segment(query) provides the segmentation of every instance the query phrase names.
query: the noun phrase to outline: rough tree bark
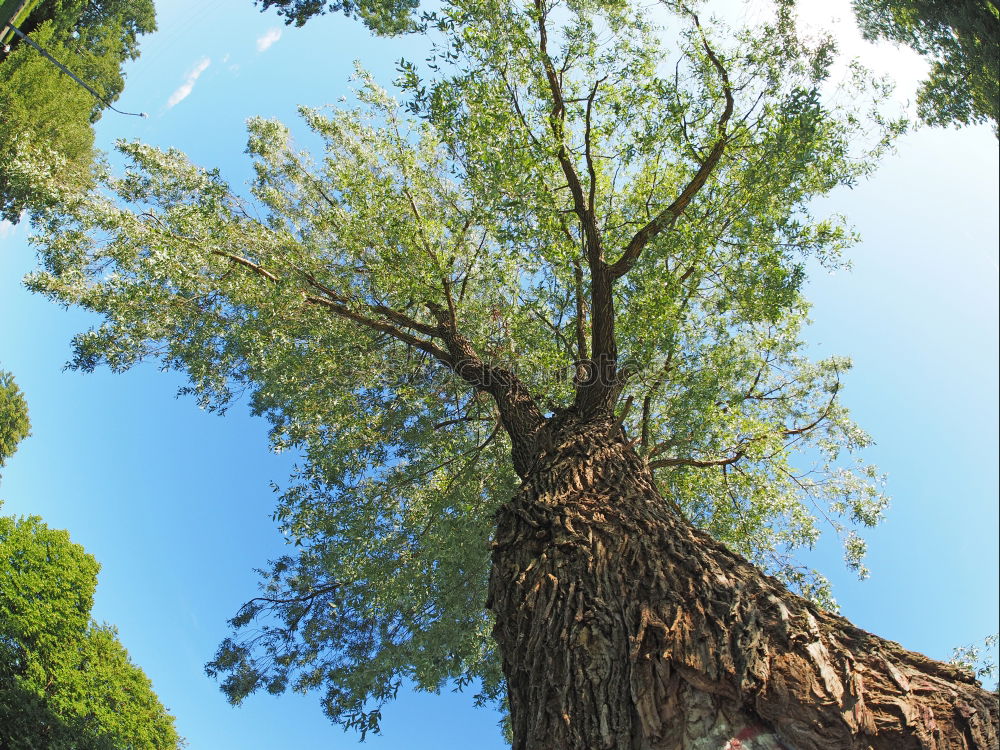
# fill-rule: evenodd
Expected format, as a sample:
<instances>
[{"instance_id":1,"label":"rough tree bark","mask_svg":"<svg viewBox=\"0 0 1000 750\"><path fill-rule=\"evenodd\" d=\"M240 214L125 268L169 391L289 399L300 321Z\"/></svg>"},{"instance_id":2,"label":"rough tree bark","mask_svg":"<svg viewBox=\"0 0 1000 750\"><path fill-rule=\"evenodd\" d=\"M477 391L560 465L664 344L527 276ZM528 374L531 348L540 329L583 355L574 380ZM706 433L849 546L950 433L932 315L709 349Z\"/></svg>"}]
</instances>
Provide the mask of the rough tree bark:
<instances>
[{"instance_id":1,"label":"rough tree bark","mask_svg":"<svg viewBox=\"0 0 1000 750\"><path fill-rule=\"evenodd\" d=\"M499 511L489 596L507 680L515 750L716 750L961 749L994 750L998 745L998 700L962 671L865 632L805 601L673 513L656 489L649 471L613 418L601 415L582 421L569 412L553 419L539 432L537 456L517 495Z\"/></svg>"}]
</instances>

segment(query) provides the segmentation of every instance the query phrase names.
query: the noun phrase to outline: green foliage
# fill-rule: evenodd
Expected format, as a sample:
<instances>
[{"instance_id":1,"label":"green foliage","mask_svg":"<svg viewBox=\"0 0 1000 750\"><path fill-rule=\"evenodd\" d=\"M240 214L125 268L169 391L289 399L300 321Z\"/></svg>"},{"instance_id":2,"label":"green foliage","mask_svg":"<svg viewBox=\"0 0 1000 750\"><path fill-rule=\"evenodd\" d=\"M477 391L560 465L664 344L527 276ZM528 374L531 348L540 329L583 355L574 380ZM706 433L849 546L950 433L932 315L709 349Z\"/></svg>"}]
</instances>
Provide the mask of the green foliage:
<instances>
[{"instance_id":1,"label":"green foliage","mask_svg":"<svg viewBox=\"0 0 1000 750\"><path fill-rule=\"evenodd\" d=\"M11 373L0 370L0 469L4 466L8 458L16 451L19 444L23 439L30 435L30 424L27 404Z\"/></svg>"},{"instance_id":2,"label":"green foliage","mask_svg":"<svg viewBox=\"0 0 1000 750\"><path fill-rule=\"evenodd\" d=\"M38 517L19 518L0 517L0 746L14 750L45 748L49 750L160 750L181 746L172 718L160 704L142 670L131 662L113 627L93 623L89 617L99 564L63 531L50 530Z\"/></svg>"},{"instance_id":3,"label":"green foliage","mask_svg":"<svg viewBox=\"0 0 1000 750\"><path fill-rule=\"evenodd\" d=\"M334 0L330 2L323 0L254 0L262 7L262 12L273 7L286 19L286 24L304 25L312 17L330 12L342 12L346 15L360 19L370 29L378 34L392 35L401 33L415 29L412 14L418 5L418 0Z\"/></svg>"},{"instance_id":4,"label":"green foliage","mask_svg":"<svg viewBox=\"0 0 1000 750\"><path fill-rule=\"evenodd\" d=\"M56 28L55 33L60 42L72 47L73 52L93 59L82 76L75 68L69 67L101 93L105 100L112 102L117 99L124 87L124 75L120 67L125 61L137 59L140 55L138 37L156 31L155 12L152 0L44 0L32 12L30 19L32 25L48 21ZM102 105L92 100L94 121L100 117Z\"/></svg>"},{"instance_id":5,"label":"green foliage","mask_svg":"<svg viewBox=\"0 0 1000 750\"><path fill-rule=\"evenodd\" d=\"M7 58L0 61L0 217L15 223L23 211L44 206L54 198L48 186L58 181L64 190L84 190L90 182L94 156L92 123L99 119L105 106L29 45L19 42ZM31 15L32 39L102 95L106 102L116 101L124 86L122 63L138 56L137 35L155 30L152 4L147 0L138 2L64 3L53 1L39 4Z\"/></svg>"},{"instance_id":6,"label":"green foliage","mask_svg":"<svg viewBox=\"0 0 1000 750\"><path fill-rule=\"evenodd\" d=\"M927 124L941 126L992 122L995 130L1000 138L1000 8L990 0L854 0L854 9L865 37L869 39L886 39L907 45L930 59L931 73L918 92L918 113Z\"/></svg>"},{"instance_id":7,"label":"green foliage","mask_svg":"<svg viewBox=\"0 0 1000 750\"><path fill-rule=\"evenodd\" d=\"M120 52L122 59L135 59L139 56L138 35L151 33L156 30L154 4L149 0L44 0L36 8L32 15L33 19L53 20L63 31L82 33L86 30L117 26L120 30L122 48Z\"/></svg>"},{"instance_id":8,"label":"green foliage","mask_svg":"<svg viewBox=\"0 0 1000 750\"><path fill-rule=\"evenodd\" d=\"M70 80L29 45L20 45L0 67L0 117L4 125L0 132L0 216L15 223L23 211L35 204L43 204L47 199L43 186L56 178L65 184L66 189L84 189L89 180L93 154L93 135L90 120L94 107L93 97ZM87 57L74 55L70 48L58 42L53 24L49 22L38 29L32 37L74 70L80 70Z\"/></svg>"},{"instance_id":9,"label":"green foliage","mask_svg":"<svg viewBox=\"0 0 1000 750\"><path fill-rule=\"evenodd\" d=\"M954 648L950 663L968 670L977 679L984 681L997 678L998 668L996 661L996 653L997 647L1000 642L1000 634L991 634L978 642ZM996 685L993 690L997 690Z\"/></svg>"},{"instance_id":10,"label":"green foliage","mask_svg":"<svg viewBox=\"0 0 1000 750\"><path fill-rule=\"evenodd\" d=\"M323 708L333 720L363 731L377 729L381 707L406 679L427 690L481 684L480 700L502 699L502 679L485 604L493 513L518 483L495 405L435 352L438 315L453 309L457 327L482 359L514 369L538 404L551 412L573 403L576 366L591 322L583 222L567 184L567 162L580 178L610 263L621 257L634 234L681 195L721 144L719 163L614 288L618 350L627 378L615 408L670 503L719 539L828 607L833 605L825 579L796 565L794 552L815 543L823 523L842 536L848 563L862 572L863 541L854 532L879 522L886 504L877 472L851 457L870 442L838 400L848 360L809 361L801 335L808 307L800 291L808 262L834 268L854 237L838 217L815 217L808 208L815 197L863 178L902 127L877 112L887 90L857 68L829 101L819 95L833 53L828 41L811 48L798 41L784 12L775 24L726 36L677 7L670 37L641 9L624 4L571 3L525 9L487 0L457 0L425 19L436 46L428 71L400 62L403 107L361 70L355 108L301 111L324 150L313 156L296 148L288 128L273 120L251 120L248 149L257 172L250 199L174 151L123 142L124 175L103 175L104 192L73 196L40 220L37 241L45 267L28 279L33 290L102 315L102 324L75 337L75 367L125 369L150 356L186 374L201 407L223 410L244 392L254 412L269 419L274 450L298 450L302 464L279 496L275 516L291 548L262 573L262 591L233 618L234 631L208 668L234 703L256 690L324 690ZM563 120L546 73L549 64L560 73ZM728 130L719 116L735 90ZM868 110L845 109L837 102L866 102ZM540 24L552 49L540 47Z\"/></svg>"}]
</instances>

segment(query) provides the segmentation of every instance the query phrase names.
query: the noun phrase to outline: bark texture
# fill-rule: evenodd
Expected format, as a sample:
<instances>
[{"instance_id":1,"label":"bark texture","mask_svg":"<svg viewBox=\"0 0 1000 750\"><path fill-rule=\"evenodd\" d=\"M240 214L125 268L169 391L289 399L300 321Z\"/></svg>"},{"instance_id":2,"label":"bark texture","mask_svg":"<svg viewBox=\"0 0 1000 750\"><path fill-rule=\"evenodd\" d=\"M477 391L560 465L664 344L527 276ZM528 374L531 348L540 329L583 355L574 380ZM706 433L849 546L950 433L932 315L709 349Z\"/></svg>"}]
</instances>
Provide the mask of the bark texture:
<instances>
[{"instance_id":1,"label":"bark texture","mask_svg":"<svg viewBox=\"0 0 1000 750\"><path fill-rule=\"evenodd\" d=\"M995 750L998 746L998 699L957 668L932 660L870 634L790 593L785 587L671 512L615 419L601 416L582 422L570 413L552 419L538 434L536 458L518 494L499 511L488 604L496 616L495 634L505 661L515 750L755 750L762 747L792 750L972 750Z\"/></svg>"}]
</instances>

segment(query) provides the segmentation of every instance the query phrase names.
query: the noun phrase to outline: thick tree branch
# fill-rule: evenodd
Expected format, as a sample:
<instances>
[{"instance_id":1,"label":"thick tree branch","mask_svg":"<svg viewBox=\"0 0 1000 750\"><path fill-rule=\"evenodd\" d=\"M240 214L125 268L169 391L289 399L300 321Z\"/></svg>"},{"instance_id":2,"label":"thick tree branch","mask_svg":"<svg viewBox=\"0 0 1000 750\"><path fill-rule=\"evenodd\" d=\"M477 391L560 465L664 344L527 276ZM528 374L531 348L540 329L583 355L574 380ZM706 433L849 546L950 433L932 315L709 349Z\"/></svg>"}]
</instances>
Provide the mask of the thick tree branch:
<instances>
[{"instance_id":1,"label":"thick tree branch","mask_svg":"<svg viewBox=\"0 0 1000 750\"><path fill-rule=\"evenodd\" d=\"M370 329L384 333L410 346L433 356L441 362L449 366L453 366L453 361L447 352L429 341L421 339L384 322L359 313L342 304L323 297L312 295L304 295L304 299L307 303L324 307L339 317L352 321Z\"/></svg>"},{"instance_id":2,"label":"thick tree branch","mask_svg":"<svg viewBox=\"0 0 1000 750\"><path fill-rule=\"evenodd\" d=\"M583 377L579 378L575 406L581 412L609 408L613 393L618 385L617 360L617 348L614 333L614 313L611 278L605 260L599 229L567 147L565 127L566 107L560 79L548 51L548 41L543 0L535 0L539 38L539 52L552 100L550 125L556 144L556 156L571 191L574 211L579 219L583 231L585 250L591 277L591 360ZM596 189L592 175L590 191Z\"/></svg>"},{"instance_id":3,"label":"thick tree branch","mask_svg":"<svg viewBox=\"0 0 1000 750\"><path fill-rule=\"evenodd\" d=\"M492 396L499 412L501 424L511 438L513 463L516 472L522 477L526 475L535 458L535 435L544 423L545 419L524 383L510 370L484 362L479 356L471 342L456 329L448 311L432 302L426 304L438 321L443 339L447 345L453 371L470 384Z\"/></svg>"},{"instance_id":4,"label":"thick tree branch","mask_svg":"<svg viewBox=\"0 0 1000 750\"><path fill-rule=\"evenodd\" d=\"M546 14L543 0L535 0L539 37L539 51L542 64L552 99L552 106L549 117L550 125L556 144L556 156L571 191L574 211L578 217L584 230L588 260L593 270L599 263L603 263L603 252L599 231L593 214L588 205L580 179L567 148L565 127L566 107L559 75L556 70L548 51L548 37L545 22Z\"/></svg>"},{"instance_id":5,"label":"thick tree branch","mask_svg":"<svg viewBox=\"0 0 1000 750\"><path fill-rule=\"evenodd\" d=\"M511 371L484 363L468 339L458 332L451 310L432 302L426 304L438 321L438 327L426 326L397 311L381 306L375 306L390 317L399 319L401 324L419 330L423 330L445 342L447 351L430 342L420 339L394 326L351 309L341 297L307 273L305 279L315 288L322 292L323 296L303 294L304 302L325 307L338 316L391 336L398 340L435 357L471 385L490 394L494 399L500 413L501 423L511 438L514 468L522 477L526 474L535 456L534 436L545 420L526 387ZM279 280L276 275L246 258L222 251L213 252L245 267L274 283Z\"/></svg>"},{"instance_id":6,"label":"thick tree branch","mask_svg":"<svg viewBox=\"0 0 1000 750\"><path fill-rule=\"evenodd\" d=\"M440 338L441 332L438 327L422 323L399 311L382 304L367 304L367 309L384 317L402 327L411 329L428 336ZM348 304L348 299L338 294L328 286L318 281L314 275L308 272L303 272L303 276L310 285L324 295L331 301L344 305Z\"/></svg>"},{"instance_id":7,"label":"thick tree branch","mask_svg":"<svg viewBox=\"0 0 1000 750\"><path fill-rule=\"evenodd\" d=\"M325 307L338 316L392 337L439 360L471 385L490 394L496 402L503 426L511 438L515 470L523 476L534 459L534 435L545 420L524 384L509 370L484 363L468 339L458 331L454 303L450 293L450 286L446 284L447 309L431 301L426 305L437 320L438 326L424 324L399 311L383 305L366 305L369 311L393 321L394 325L350 308L347 299L316 279L312 273L302 272L306 282L320 293L316 295L301 292L306 303ZM259 264L241 256L223 251L212 252L248 269L272 283L279 283L279 277ZM446 349L406 332L404 327L444 341Z\"/></svg>"},{"instance_id":8,"label":"thick tree branch","mask_svg":"<svg viewBox=\"0 0 1000 750\"><path fill-rule=\"evenodd\" d=\"M309 304L324 306L339 316L385 334L433 356L445 364L452 366L448 353L428 341L422 340L386 323L353 310L347 304L347 299L337 294L332 290L316 281L314 276L304 272L304 276L311 285L329 297L319 297L302 292L303 300ZM437 336L441 333L436 328L422 324L400 312L382 305L368 306L371 311L385 316L399 324L430 336ZM224 258L250 271L272 283L279 283L280 279L276 274L260 265L242 256L222 250L209 250L211 254ZM160 224L160 230L171 237L199 248L203 246L194 238L180 235L168 229L160 218L150 213L142 214Z\"/></svg>"},{"instance_id":9,"label":"thick tree branch","mask_svg":"<svg viewBox=\"0 0 1000 750\"><path fill-rule=\"evenodd\" d=\"M630 241L621 257L610 266L610 274L613 280L622 277L634 266L642 251L651 240L663 231L671 227L708 180L720 162L729 139L727 125L734 111L734 97L727 70L711 47L702 31L697 15L691 13L695 25L701 33L702 43L707 55L722 81L723 91L725 99L725 107L716 124L718 136L716 142L696 173L674 201L639 230Z\"/></svg>"},{"instance_id":10,"label":"thick tree branch","mask_svg":"<svg viewBox=\"0 0 1000 750\"><path fill-rule=\"evenodd\" d=\"M385 322L353 310L346 304L346 300L317 282L306 272L305 279L313 286L323 291L324 295L330 294L334 297L311 295L302 291L302 300L309 304L325 307L339 317L352 321L372 330L384 333L414 348L431 355L449 367L453 364L449 353L429 341L421 339ZM219 250L211 250L212 254L226 259L249 270L272 283L279 283L279 277L259 264L239 255ZM411 319L403 314L383 306L368 307L374 312L389 313L397 318L406 326L433 336L434 329ZM170 233L175 236L193 244L193 240Z\"/></svg>"},{"instance_id":11,"label":"thick tree branch","mask_svg":"<svg viewBox=\"0 0 1000 750\"><path fill-rule=\"evenodd\" d=\"M278 283L279 279L275 274L265 269L260 265L249 260L241 256L223 251L219 251L213 250L212 253L218 256L223 257L235 263L251 270L256 274L265 278L274 283Z\"/></svg>"}]
</instances>

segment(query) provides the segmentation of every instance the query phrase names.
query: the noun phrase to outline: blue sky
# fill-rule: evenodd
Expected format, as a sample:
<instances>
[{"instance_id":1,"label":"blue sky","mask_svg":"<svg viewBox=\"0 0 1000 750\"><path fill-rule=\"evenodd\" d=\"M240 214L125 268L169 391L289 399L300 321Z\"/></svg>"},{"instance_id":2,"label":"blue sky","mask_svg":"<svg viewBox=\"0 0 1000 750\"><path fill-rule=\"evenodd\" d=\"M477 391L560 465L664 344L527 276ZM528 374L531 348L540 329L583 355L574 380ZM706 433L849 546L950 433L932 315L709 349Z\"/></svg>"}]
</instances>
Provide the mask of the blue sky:
<instances>
[{"instance_id":1,"label":"blue sky","mask_svg":"<svg viewBox=\"0 0 1000 750\"><path fill-rule=\"evenodd\" d=\"M960 131L920 130L905 137L872 180L826 199L823 209L846 214L865 239L851 253L855 270L812 279L813 321L809 336L817 355L845 354L855 358L843 398L878 443L867 456L888 473L893 505L886 523L869 536L871 580L857 583L839 562L839 550L822 544L813 557L832 576L843 613L858 625L937 658L997 630L998 594L997 334L997 141L986 127ZM14 373L30 402L34 433L5 469L0 493L6 514L39 514L53 527L65 529L103 564L94 614L119 626L121 639L152 680L193 750L355 747L358 739L327 723L314 696L254 697L236 710L201 670L226 632L225 621L254 590L253 569L283 550L270 516L274 499L268 484L286 477L293 459L268 452L265 426L235 406L225 418L199 411L191 400L173 397L181 380L147 365L123 375L63 371L72 334L91 324L87 317L28 294L19 283L34 261L22 227L1 226L0 239L0 366ZM387 84L399 57L423 58L419 40L373 40L354 22L335 16L315 20L303 29L289 28L244 0L158 2L159 32L146 40L117 107L151 114L146 120L109 114L98 124L99 145L106 150L116 137L133 138L186 151L196 163L219 167L234 184L247 179L244 120L257 114L293 121L296 105L332 103L346 93L355 58ZM494 712L473 708L471 695L405 695L385 711L384 735L366 741L374 748L501 748ZM921 64L907 52L870 48L851 36L847 5L807 3L804 13L814 24L834 24L847 49L901 78L900 99L910 98Z\"/></svg>"}]
</instances>

